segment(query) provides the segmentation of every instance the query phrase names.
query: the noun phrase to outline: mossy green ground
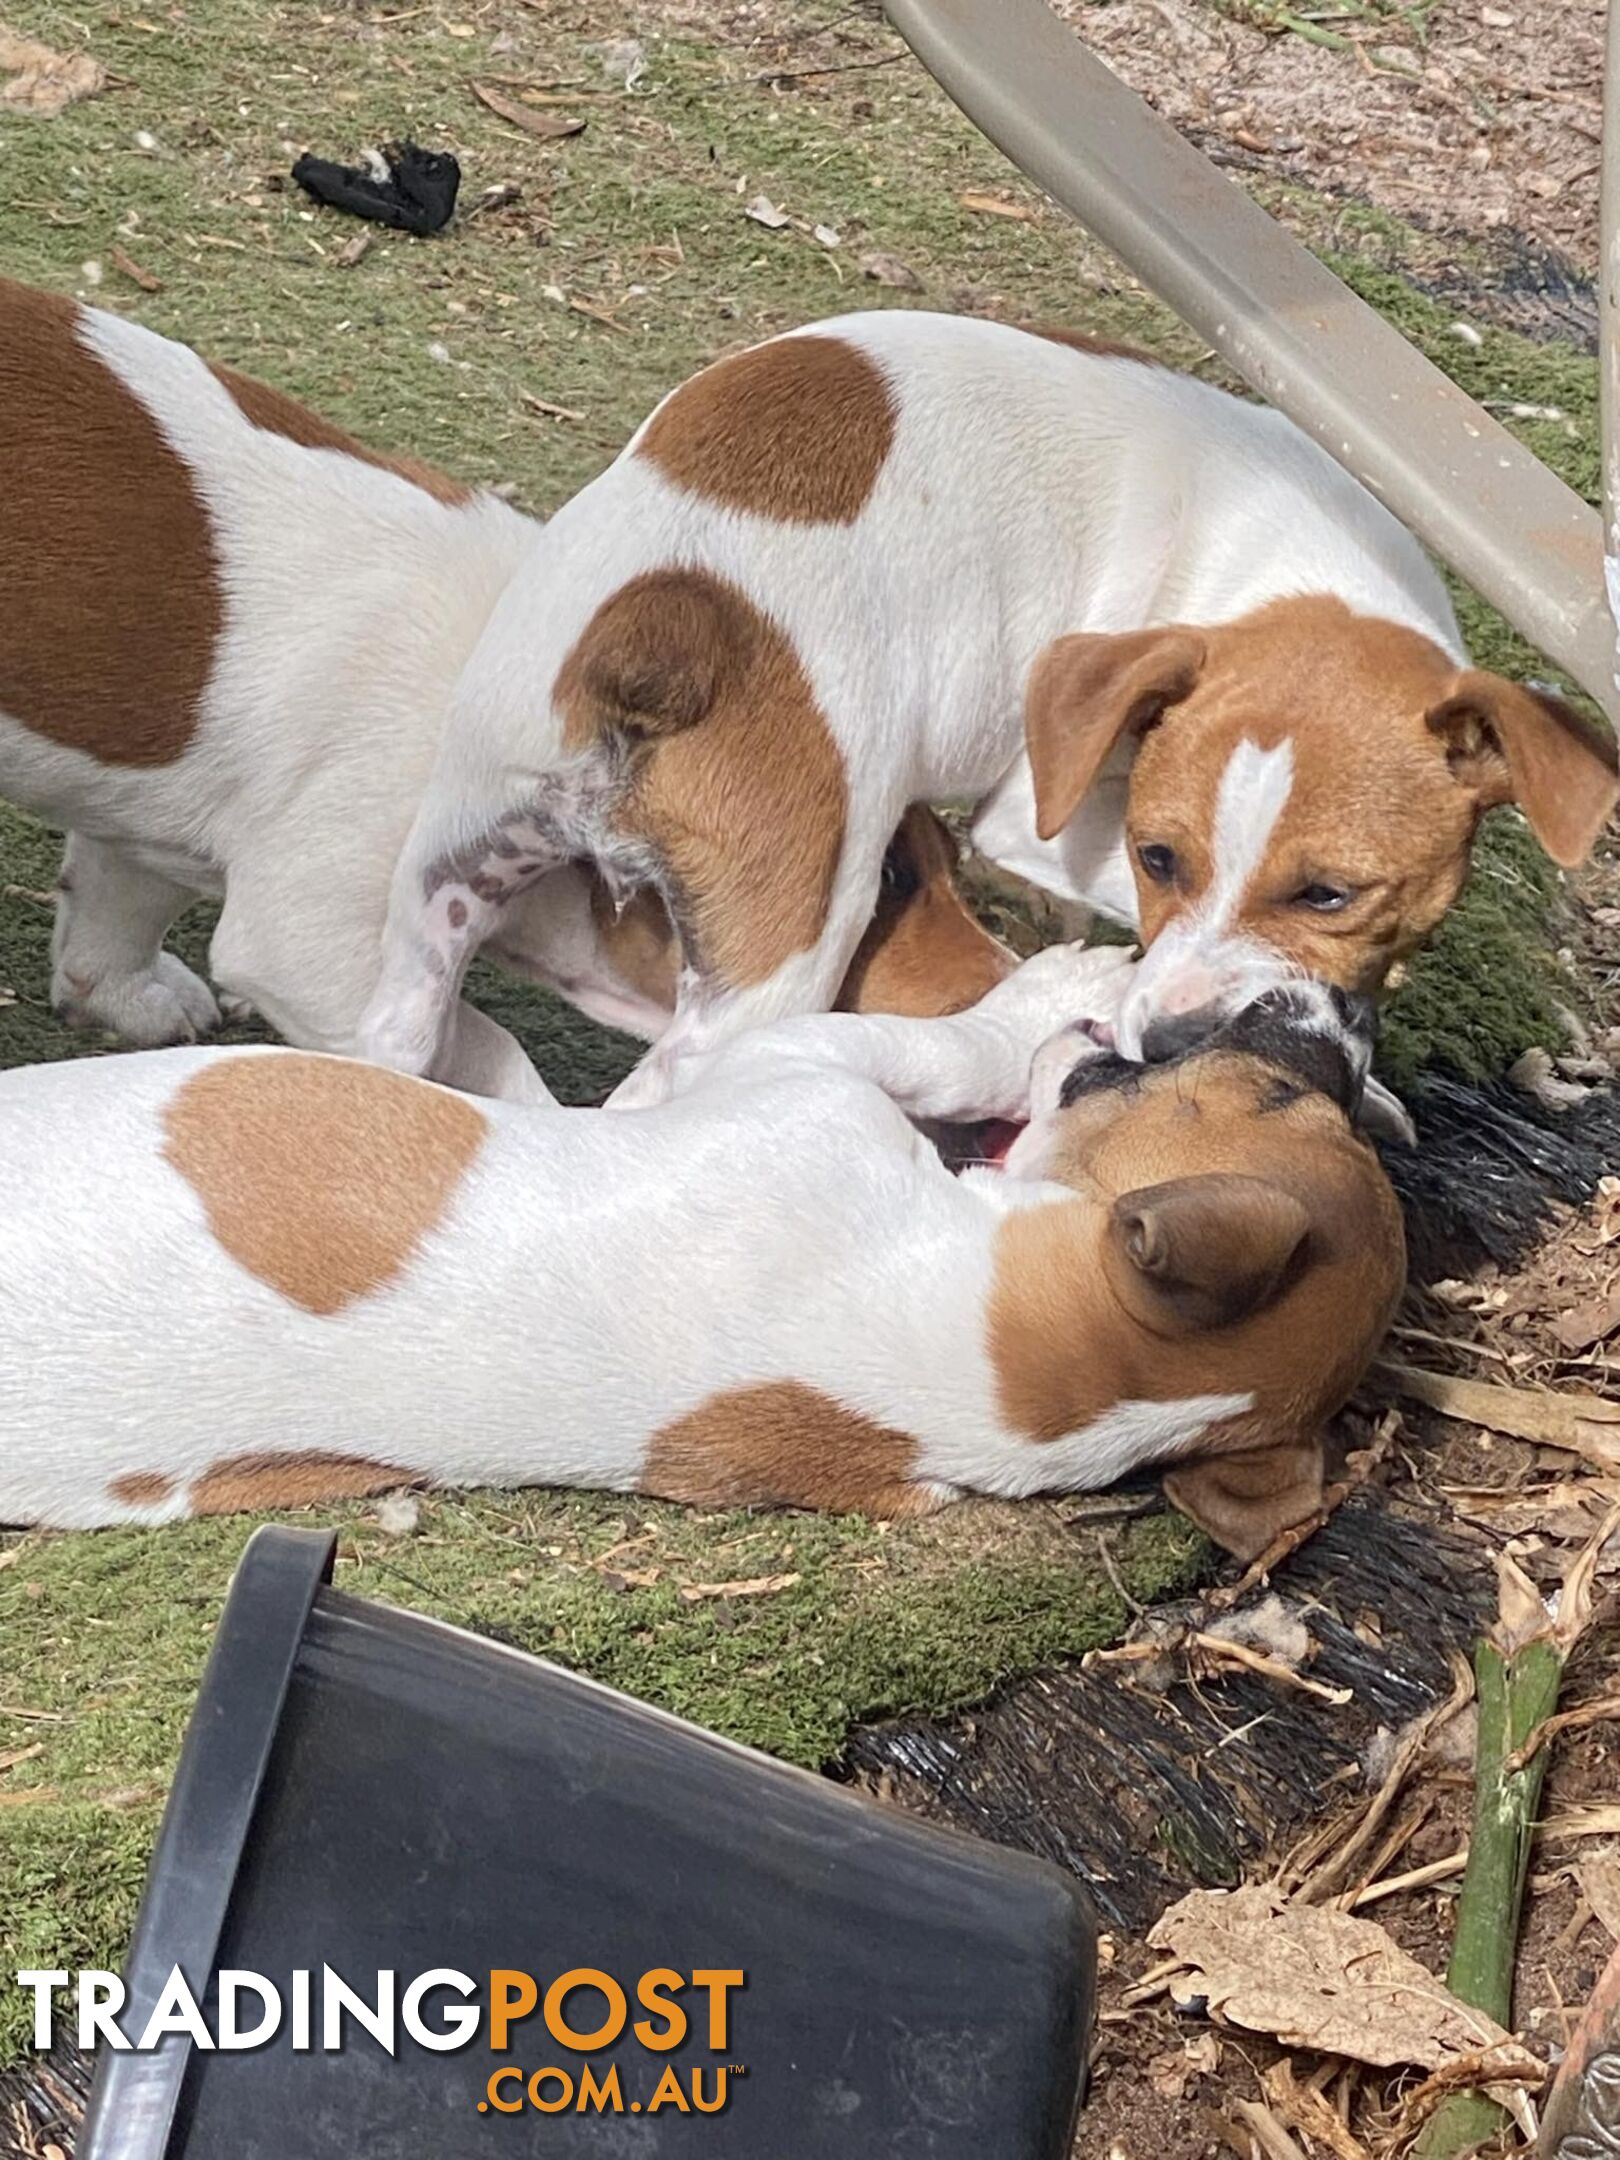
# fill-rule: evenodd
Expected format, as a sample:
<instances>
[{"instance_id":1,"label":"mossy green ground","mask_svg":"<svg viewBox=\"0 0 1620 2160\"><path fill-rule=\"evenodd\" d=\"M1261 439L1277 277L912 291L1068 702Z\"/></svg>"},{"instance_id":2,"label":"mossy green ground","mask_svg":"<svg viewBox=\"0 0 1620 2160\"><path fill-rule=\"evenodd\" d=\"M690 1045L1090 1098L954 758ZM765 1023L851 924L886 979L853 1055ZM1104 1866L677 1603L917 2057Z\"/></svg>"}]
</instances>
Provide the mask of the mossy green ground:
<instances>
[{"instance_id":1,"label":"mossy green ground","mask_svg":"<svg viewBox=\"0 0 1620 2160\"><path fill-rule=\"evenodd\" d=\"M0 119L0 272L101 300L301 395L380 446L420 452L544 511L599 469L658 395L718 350L847 306L918 303L1080 323L1132 338L1187 366L1205 364L1196 342L1006 168L877 26L827 3L792 9L786 37L744 47L660 34L660 12L576 4L283 7L219 0L67 7L12 0L7 19L59 47L89 46L120 78L115 91L52 122ZM344 1584L493 1632L802 1763L824 1762L857 1716L970 1702L1003 1677L1107 1638L1123 1615L1094 1549L1050 1508L970 1509L890 1532L854 1519L698 1515L616 1499L528 1494L427 1499L413 1535L389 1536L373 1509L334 1510ZM156 1815L226 1582L251 1524L238 1519L154 1533L0 1539L0 1970L114 1962L123 1948ZM1394 1006L1387 1059L1400 1078L1436 1059L1479 1073L1553 1033L1549 873L1509 819L1492 832L1471 892ZM1387 270L1399 241L1384 219L1348 274L1475 394L1565 410L1526 432L1578 487L1596 483L1595 376L1584 356L1491 333L1477 350L1447 336L1447 316ZM425 243L377 232L358 266L336 261L359 230L276 184L299 147L340 155L406 132L460 155L468 208L488 185L518 183L523 198ZM0 816L0 1066L105 1049L59 1029L45 1002L55 840L24 817ZM541 996L485 975L478 991L522 1035L566 1098L597 1097L625 1066L627 1048ZM1144 1599L1182 1587L1204 1562L1201 1542L1167 1516L1116 1539L1120 1579ZM582 136L543 145L481 107L467 88L471 77L540 89L589 121ZM852 44L813 56L863 64L809 85L766 80L767 67L795 68L834 16ZM608 80L594 40L643 36L648 67L630 94ZM1476 650L1495 665L1532 665L1502 625L1467 603ZM899 256L919 282L908 292L864 282L855 261L867 249ZM21 1999L0 1989L0 2060L22 2044ZM966 190L999 194L1027 214L1006 219L962 208ZM772 232L742 214L761 192L795 221ZM177 942L199 963L209 918L195 910ZM115 247L162 284L146 294L112 265Z\"/></svg>"}]
</instances>

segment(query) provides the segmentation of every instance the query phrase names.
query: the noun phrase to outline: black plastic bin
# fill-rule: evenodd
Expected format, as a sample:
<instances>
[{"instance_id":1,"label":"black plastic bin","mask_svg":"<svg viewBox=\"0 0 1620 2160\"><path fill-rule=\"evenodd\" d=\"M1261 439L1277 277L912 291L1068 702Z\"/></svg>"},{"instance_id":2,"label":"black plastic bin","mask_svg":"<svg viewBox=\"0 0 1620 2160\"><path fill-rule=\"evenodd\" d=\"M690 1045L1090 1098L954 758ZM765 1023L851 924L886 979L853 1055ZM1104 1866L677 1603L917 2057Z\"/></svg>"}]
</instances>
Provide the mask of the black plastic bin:
<instances>
[{"instance_id":1,"label":"black plastic bin","mask_svg":"<svg viewBox=\"0 0 1620 2160\"><path fill-rule=\"evenodd\" d=\"M491 2154L662 2160L1060 2160L1068 2152L1092 2010L1095 1932L1081 1891L1056 1869L917 1822L532 1658L329 1587L334 1539L265 1528L248 1545L231 1591L168 1805L130 1960L124 2032L138 2035L173 1968L184 1971L213 2034L220 1969L263 1975L286 2008L276 2037L248 2051L208 2051L179 2034L146 2053L101 2051L79 2160L467 2160ZM493 2053L487 2026L457 2052L437 2052L397 2031L392 2053L350 2018L339 2050L291 2045L296 1969L314 1974L313 2039L320 2041L323 1966L373 2004L379 1973L461 1972L486 1996L492 1970L533 1976L540 2004ZM559 2043L545 2023L545 1989L579 1968L614 1977L630 2005L621 2033L587 2053ZM742 1983L665 1989L691 2016L681 2044L656 2051L633 2031L650 2009L637 1985L655 1970L742 1972ZM615 2022L612 1995L582 1981L557 2006L576 2039ZM671 2103L664 2073L711 2105L726 2090L717 2113ZM452 1997L435 1991L421 2007L431 2029ZM722 2050L707 2014L718 2001L728 2012ZM660 2009L646 2030L666 2041L676 2028Z\"/></svg>"}]
</instances>

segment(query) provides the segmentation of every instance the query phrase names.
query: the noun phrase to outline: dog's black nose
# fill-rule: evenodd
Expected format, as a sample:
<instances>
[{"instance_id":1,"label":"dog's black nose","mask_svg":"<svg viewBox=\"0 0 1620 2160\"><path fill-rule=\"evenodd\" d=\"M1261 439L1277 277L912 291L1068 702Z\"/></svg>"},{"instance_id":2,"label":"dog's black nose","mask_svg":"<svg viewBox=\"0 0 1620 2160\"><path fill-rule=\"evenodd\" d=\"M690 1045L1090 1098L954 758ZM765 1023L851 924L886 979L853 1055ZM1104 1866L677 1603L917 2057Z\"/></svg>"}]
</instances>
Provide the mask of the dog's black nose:
<instances>
[{"instance_id":1,"label":"dog's black nose","mask_svg":"<svg viewBox=\"0 0 1620 2160\"><path fill-rule=\"evenodd\" d=\"M1154 1064L1173 1061L1187 1054L1206 1040L1222 1022L1218 1007L1208 1006L1189 1013L1160 1015L1148 1023L1141 1038L1141 1055L1143 1063Z\"/></svg>"}]
</instances>

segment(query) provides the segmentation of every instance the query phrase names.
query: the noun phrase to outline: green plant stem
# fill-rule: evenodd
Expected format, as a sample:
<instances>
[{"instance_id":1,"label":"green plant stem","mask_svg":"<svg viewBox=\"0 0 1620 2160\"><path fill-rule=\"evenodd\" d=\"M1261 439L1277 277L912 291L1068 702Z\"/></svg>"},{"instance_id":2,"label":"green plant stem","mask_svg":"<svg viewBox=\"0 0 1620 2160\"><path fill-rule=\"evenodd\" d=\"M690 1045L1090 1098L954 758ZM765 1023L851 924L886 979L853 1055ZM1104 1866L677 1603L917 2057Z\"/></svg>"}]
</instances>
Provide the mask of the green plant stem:
<instances>
[{"instance_id":1,"label":"green plant stem","mask_svg":"<svg viewBox=\"0 0 1620 2160\"><path fill-rule=\"evenodd\" d=\"M1520 1910L1547 1753L1542 1747L1520 1771L1504 1772L1504 1763L1555 1710L1564 1658L1550 1637L1537 1637L1507 1659L1487 1640L1477 1645L1475 1659L1479 1722L1472 1835L1447 1980L1453 1994L1506 2028L1511 2026L1513 1982ZM1492 2137L1505 2120L1504 2111L1481 2091L1471 2089L1446 2099L1426 2124L1414 2147L1415 2160L1445 2160Z\"/></svg>"}]
</instances>

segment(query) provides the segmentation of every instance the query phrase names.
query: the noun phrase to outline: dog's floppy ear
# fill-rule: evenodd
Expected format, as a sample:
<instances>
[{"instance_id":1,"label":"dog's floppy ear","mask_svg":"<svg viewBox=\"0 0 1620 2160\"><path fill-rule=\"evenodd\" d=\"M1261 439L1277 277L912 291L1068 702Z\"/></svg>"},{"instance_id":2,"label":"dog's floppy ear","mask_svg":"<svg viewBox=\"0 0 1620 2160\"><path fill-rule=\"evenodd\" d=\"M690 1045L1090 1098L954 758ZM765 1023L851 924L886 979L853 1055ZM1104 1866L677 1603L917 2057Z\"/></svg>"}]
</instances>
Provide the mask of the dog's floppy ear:
<instances>
[{"instance_id":1,"label":"dog's floppy ear","mask_svg":"<svg viewBox=\"0 0 1620 2160\"><path fill-rule=\"evenodd\" d=\"M1204 1458L1169 1471L1161 1481L1168 1499L1218 1544L1245 1563L1257 1558L1278 1535L1306 1520L1320 1507L1323 1487L1323 1455L1320 1440L1314 1439Z\"/></svg>"},{"instance_id":2,"label":"dog's floppy ear","mask_svg":"<svg viewBox=\"0 0 1620 2160\"><path fill-rule=\"evenodd\" d=\"M1554 694L1534 690L1482 669L1461 672L1448 696L1425 715L1428 728L1443 741L1453 774L1474 790L1484 808L1514 800L1519 804L1541 845L1562 867L1574 867L1585 859L1620 796L1615 740Z\"/></svg>"},{"instance_id":3,"label":"dog's floppy ear","mask_svg":"<svg viewBox=\"0 0 1620 2160\"><path fill-rule=\"evenodd\" d=\"M1142 732L1193 689L1205 660L1206 642L1198 632L1180 626L1116 634L1074 634L1058 638L1039 655L1029 677L1025 698L1025 735L1035 787L1037 834L1042 841L1053 839L1072 816L1116 742L1127 732Z\"/></svg>"},{"instance_id":4,"label":"dog's floppy ear","mask_svg":"<svg viewBox=\"0 0 1620 2160\"><path fill-rule=\"evenodd\" d=\"M1299 1199L1261 1178L1235 1173L1211 1173L1175 1179L1125 1194L1113 1203L1103 1262L1111 1287L1127 1311L1155 1335L1178 1338L1234 1324L1271 1302L1310 1229L1309 1213Z\"/></svg>"}]
</instances>

